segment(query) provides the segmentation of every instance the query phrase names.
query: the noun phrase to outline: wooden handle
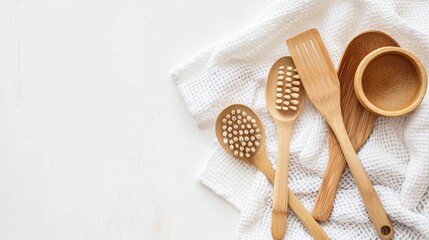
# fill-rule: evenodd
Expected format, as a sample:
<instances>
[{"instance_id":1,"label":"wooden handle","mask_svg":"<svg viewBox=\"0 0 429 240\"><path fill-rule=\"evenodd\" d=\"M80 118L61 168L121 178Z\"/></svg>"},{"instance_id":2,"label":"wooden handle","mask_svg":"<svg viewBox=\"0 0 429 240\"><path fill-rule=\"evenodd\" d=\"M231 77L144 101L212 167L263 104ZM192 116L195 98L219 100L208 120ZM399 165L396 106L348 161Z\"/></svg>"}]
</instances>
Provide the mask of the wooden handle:
<instances>
[{"instance_id":1,"label":"wooden handle","mask_svg":"<svg viewBox=\"0 0 429 240\"><path fill-rule=\"evenodd\" d=\"M291 137L292 128L288 125L280 125L277 127L278 137L278 151L277 168L275 176L274 187L273 205L272 216L272 223L271 227L272 235L274 239L283 239L285 235L287 222L288 194L288 175L289 153L290 135Z\"/></svg>"},{"instance_id":2,"label":"wooden handle","mask_svg":"<svg viewBox=\"0 0 429 240\"><path fill-rule=\"evenodd\" d=\"M307 229L314 239L319 240L329 240L328 236L318 223L315 220L290 189L288 189L288 205L295 213ZM275 171L271 164L266 157L266 154L258 154L251 163L255 166L260 170L261 170L271 183L274 183L275 179Z\"/></svg>"},{"instance_id":3,"label":"wooden handle","mask_svg":"<svg viewBox=\"0 0 429 240\"><path fill-rule=\"evenodd\" d=\"M308 230L315 240L329 240L329 238L325 232L321 227L316 221L302 204L299 200L293 193L290 189L288 191L289 205L291 208L301 221Z\"/></svg>"},{"instance_id":4,"label":"wooden handle","mask_svg":"<svg viewBox=\"0 0 429 240\"><path fill-rule=\"evenodd\" d=\"M371 182L355 152L346 131L341 114L339 114L334 118L327 117L326 119L336 136L342 150L360 193L362 197L371 220L376 229L378 236L382 239L392 239L394 232L392 225L383 205L378 196Z\"/></svg>"},{"instance_id":5,"label":"wooden handle","mask_svg":"<svg viewBox=\"0 0 429 240\"><path fill-rule=\"evenodd\" d=\"M319 221L327 221L332 211L337 190L340 178L344 170L346 165L346 161L343 154L339 144L334 134L329 127L330 156L324 175L315 203L312 214L315 219Z\"/></svg>"}]
</instances>

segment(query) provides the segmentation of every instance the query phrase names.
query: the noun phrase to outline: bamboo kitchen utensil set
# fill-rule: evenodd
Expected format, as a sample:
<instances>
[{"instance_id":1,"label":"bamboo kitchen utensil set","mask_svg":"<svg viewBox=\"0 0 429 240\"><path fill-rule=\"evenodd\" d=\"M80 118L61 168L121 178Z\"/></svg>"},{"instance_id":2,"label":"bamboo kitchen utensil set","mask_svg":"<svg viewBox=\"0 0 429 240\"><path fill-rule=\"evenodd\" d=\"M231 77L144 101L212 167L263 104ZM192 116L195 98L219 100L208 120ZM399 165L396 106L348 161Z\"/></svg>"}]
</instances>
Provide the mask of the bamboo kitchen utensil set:
<instances>
[{"instance_id":1,"label":"bamboo kitchen utensil set","mask_svg":"<svg viewBox=\"0 0 429 240\"><path fill-rule=\"evenodd\" d=\"M287 227L287 206L292 209L315 239L330 239L316 221L326 221L332 210L338 183L347 162L379 239L393 239L394 230L389 218L377 194L356 153L369 136L377 116L399 116L412 112L421 102L427 90L427 76L423 64L412 53L400 48L397 42L386 34L378 31L370 31L360 34L351 41L343 55L337 75L327 49L317 29L310 29L289 38L286 42L292 57L284 57L277 60L269 71L265 92L266 105L277 128L278 148L277 171L273 169L268 159L265 147L265 131L257 114L247 106L240 104L233 104L225 108L219 115L216 121L216 135L223 148L231 155L256 167L263 172L274 185L274 189L271 232L274 239L284 239ZM330 157L313 210L312 216L288 187L289 144L293 126L303 107L306 95L320 112L330 127L329 133Z\"/></svg>"}]
</instances>

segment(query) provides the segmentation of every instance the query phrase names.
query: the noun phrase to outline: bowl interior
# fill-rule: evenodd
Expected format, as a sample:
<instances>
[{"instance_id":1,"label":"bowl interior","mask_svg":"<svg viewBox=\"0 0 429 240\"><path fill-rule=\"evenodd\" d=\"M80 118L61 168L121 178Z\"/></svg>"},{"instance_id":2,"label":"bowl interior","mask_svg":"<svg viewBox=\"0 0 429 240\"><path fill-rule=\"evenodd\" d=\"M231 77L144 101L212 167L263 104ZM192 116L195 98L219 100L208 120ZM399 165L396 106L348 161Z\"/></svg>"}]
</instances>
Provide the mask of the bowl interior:
<instances>
[{"instance_id":1,"label":"bowl interior","mask_svg":"<svg viewBox=\"0 0 429 240\"><path fill-rule=\"evenodd\" d=\"M375 107L388 112L394 112L403 110L412 105L417 101L419 101L420 95L419 93L422 86L422 74L416 62L408 56L400 52L387 52L374 58L366 67L362 76L362 89L366 97Z\"/></svg>"}]
</instances>

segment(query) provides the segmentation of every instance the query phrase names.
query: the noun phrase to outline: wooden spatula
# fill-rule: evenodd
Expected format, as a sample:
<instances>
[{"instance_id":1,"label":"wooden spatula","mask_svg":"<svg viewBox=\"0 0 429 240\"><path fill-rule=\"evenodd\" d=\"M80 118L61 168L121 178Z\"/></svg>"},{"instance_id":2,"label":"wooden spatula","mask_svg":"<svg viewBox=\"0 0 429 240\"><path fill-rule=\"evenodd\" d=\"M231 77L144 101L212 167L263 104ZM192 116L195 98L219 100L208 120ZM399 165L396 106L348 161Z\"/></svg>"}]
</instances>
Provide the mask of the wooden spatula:
<instances>
[{"instance_id":1,"label":"wooden spatula","mask_svg":"<svg viewBox=\"0 0 429 240\"><path fill-rule=\"evenodd\" d=\"M294 36L287 40L287 44L297 69L301 76L301 80L309 98L317 109L321 112L326 121L332 129L337 138L364 202L369 215L378 235L382 239L392 239L394 232L390 220L370 180L358 158L345 128L341 111L340 94L340 88L339 81L329 54L317 29L311 29Z\"/></svg>"},{"instance_id":2,"label":"wooden spatula","mask_svg":"<svg viewBox=\"0 0 429 240\"><path fill-rule=\"evenodd\" d=\"M366 110L359 102L356 96L354 88L354 79L356 71L363 58L376 49L387 46L395 46L399 47L399 44L391 37L385 33L378 31L367 31L358 35L350 41L342 57L338 70L338 76L340 84L341 103L341 107L344 123L349 137L355 150L358 150L366 140L371 132L377 116ZM328 134L329 138L329 148L330 156L312 213L314 218L319 221L326 221L329 217L332 211L337 189L341 175L346 165L346 161L333 131L329 128Z\"/></svg>"}]
</instances>

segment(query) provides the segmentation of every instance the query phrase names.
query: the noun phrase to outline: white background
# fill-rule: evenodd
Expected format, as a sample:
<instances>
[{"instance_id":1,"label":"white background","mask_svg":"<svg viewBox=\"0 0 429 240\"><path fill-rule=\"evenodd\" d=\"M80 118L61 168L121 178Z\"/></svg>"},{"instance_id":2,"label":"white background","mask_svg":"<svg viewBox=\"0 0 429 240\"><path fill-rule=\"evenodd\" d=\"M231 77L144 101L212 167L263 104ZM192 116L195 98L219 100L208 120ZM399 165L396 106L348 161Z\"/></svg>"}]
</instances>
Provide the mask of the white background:
<instances>
[{"instance_id":1,"label":"white background","mask_svg":"<svg viewBox=\"0 0 429 240\"><path fill-rule=\"evenodd\" d=\"M199 129L187 111L183 101L170 78L171 70L210 45L238 31L250 23L272 1L258 0L220 1L177 0L0 0L0 240L106 239L234 239L239 212L199 183L196 176L204 165L214 145L214 129Z\"/></svg>"}]
</instances>

